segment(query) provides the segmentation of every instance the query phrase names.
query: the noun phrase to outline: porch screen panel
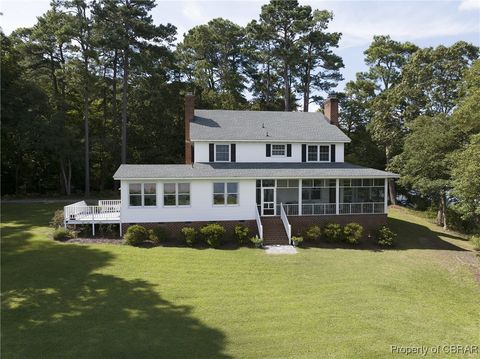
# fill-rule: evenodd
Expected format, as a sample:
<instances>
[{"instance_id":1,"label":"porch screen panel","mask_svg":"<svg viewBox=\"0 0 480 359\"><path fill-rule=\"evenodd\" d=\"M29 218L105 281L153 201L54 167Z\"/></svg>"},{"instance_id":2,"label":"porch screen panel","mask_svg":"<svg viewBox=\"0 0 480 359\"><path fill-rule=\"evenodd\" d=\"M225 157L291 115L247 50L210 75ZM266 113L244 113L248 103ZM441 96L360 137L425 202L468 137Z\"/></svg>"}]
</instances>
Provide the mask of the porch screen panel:
<instances>
[{"instance_id":1,"label":"porch screen panel","mask_svg":"<svg viewBox=\"0 0 480 359\"><path fill-rule=\"evenodd\" d=\"M306 179L302 181L302 214L307 215L335 214L336 190L336 179Z\"/></svg>"},{"instance_id":2,"label":"porch screen panel","mask_svg":"<svg viewBox=\"0 0 480 359\"><path fill-rule=\"evenodd\" d=\"M298 215L299 194L298 193L299 180L295 179L281 179L277 180L276 198L277 208L277 214L280 213L280 204L283 204L285 210L287 215Z\"/></svg>"},{"instance_id":3,"label":"porch screen panel","mask_svg":"<svg viewBox=\"0 0 480 359\"><path fill-rule=\"evenodd\" d=\"M346 214L351 213L384 213L384 202L385 196L384 183L384 179L340 179L340 213Z\"/></svg>"}]
</instances>

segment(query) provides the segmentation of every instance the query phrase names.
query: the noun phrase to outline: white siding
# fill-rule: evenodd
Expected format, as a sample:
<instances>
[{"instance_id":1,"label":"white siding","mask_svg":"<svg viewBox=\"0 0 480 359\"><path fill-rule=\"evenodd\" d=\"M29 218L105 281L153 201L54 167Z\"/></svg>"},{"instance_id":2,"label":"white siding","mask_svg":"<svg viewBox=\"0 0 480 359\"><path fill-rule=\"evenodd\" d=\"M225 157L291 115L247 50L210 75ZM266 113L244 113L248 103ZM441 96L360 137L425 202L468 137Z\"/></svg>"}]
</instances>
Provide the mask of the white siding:
<instances>
[{"instance_id":1,"label":"white siding","mask_svg":"<svg viewBox=\"0 0 480 359\"><path fill-rule=\"evenodd\" d=\"M292 157L274 157L276 156L268 157L266 155L266 143L254 142L236 142L236 162L293 162L297 163L301 162L302 143L292 143ZM209 142L194 142L194 149L195 153L194 158L194 162L209 162ZM344 162L344 143L336 143L336 162Z\"/></svg>"},{"instance_id":2,"label":"white siding","mask_svg":"<svg viewBox=\"0 0 480 359\"><path fill-rule=\"evenodd\" d=\"M123 223L141 223L203 221L244 220L251 220L255 219L256 202L255 185L255 180L242 180L234 179L230 180L180 180L175 182L190 183L190 207L163 207L163 182L151 180L152 181L142 181L147 183L157 182L157 207L129 207L129 198L128 183L139 183L139 181L122 181L121 186L121 198L122 202L121 219ZM213 182L239 182L239 204L234 206L213 206ZM170 183L176 181L167 181Z\"/></svg>"},{"instance_id":3,"label":"white siding","mask_svg":"<svg viewBox=\"0 0 480 359\"><path fill-rule=\"evenodd\" d=\"M344 143L336 143L336 147L335 145L336 151L336 162L344 162Z\"/></svg>"}]
</instances>

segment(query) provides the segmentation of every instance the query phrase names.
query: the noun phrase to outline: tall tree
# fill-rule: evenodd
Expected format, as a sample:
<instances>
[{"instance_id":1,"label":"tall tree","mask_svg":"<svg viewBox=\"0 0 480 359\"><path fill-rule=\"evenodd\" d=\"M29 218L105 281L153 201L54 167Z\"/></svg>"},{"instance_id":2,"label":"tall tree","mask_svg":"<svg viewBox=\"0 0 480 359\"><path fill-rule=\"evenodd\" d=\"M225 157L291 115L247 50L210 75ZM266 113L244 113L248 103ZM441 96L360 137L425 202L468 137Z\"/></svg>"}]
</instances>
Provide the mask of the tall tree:
<instances>
[{"instance_id":1,"label":"tall tree","mask_svg":"<svg viewBox=\"0 0 480 359\"><path fill-rule=\"evenodd\" d=\"M299 41L299 46L300 50L299 57L300 61L296 71L298 74L298 83L297 88L299 92L303 94L303 111L308 113L310 102L322 103L324 99L322 96L312 94L314 90L321 91L328 93L343 79L339 69L343 67L343 63L342 58L332 52L331 47L338 47L338 43L341 37L341 33L330 33L326 32L329 23L333 18L333 14L325 10L314 10L312 19L306 32Z\"/></svg>"},{"instance_id":2,"label":"tall tree","mask_svg":"<svg viewBox=\"0 0 480 359\"><path fill-rule=\"evenodd\" d=\"M294 78L294 72L299 60L300 52L299 42L308 30L312 21L312 11L310 6L300 6L296 0L287 1L279 0L271 0L268 4L261 6L260 23L264 28L265 34L270 37L274 47L273 54L278 60L279 71L282 75L283 79L284 101L284 111L291 111L292 107L292 90Z\"/></svg>"},{"instance_id":3,"label":"tall tree","mask_svg":"<svg viewBox=\"0 0 480 359\"><path fill-rule=\"evenodd\" d=\"M83 91L82 89L83 105L84 137L85 155L84 153L85 162L84 166L85 176L85 194L88 198L90 194L90 126L89 122L90 110L91 76L90 64L96 55L94 45L92 42L92 35L93 19L91 11L91 4L84 0L66 0L57 2L68 11L73 11L72 35L78 44L82 66L82 75Z\"/></svg>"},{"instance_id":4,"label":"tall tree","mask_svg":"<svg viewBox=\"0 0 480 359\"><path fill-rule=\"evenodd\" d=\"M411 132L406 139L403 152L392 161L393 168L399 170L401 174L400 183L404 185L415 189L437 201L438 201L438 207L437 224L447 228L447 218L446 214L447 200L447 192L452 188L450 175L451 169L453 163L449 155L457 147L454 127L450 118L442 113L434 117L424 116L419 117L411 124Z\"/></svg>"},{"instance_id":5,"label":"tall tree","mask_svg":"<svg viewBox=\"0 0 480 359\"><path fill-rule=\"evenodd\" d=\"M181 62L181 67L188 81L201 90L200 102L203 106L213 108L236 109L244 107L246 103L244 92L246 86L245 69L246 65L245 50L245 30L231 21L219 18L210 21L205 25L200 25L193 28L185 35L183 42L179 44L177 54Z\"/></svg>"},{"instance_id":6,"label":"tall tree","mask_svg":"<svg viewBox=\"0 0 480 359\"><path fill-rule=\"evenodd\" d=\"M404 106L401 95L392 91L400 81L402 70L409 58L418 48L414 45L408 42L402 43L391 39L390 36L374 36L372 43L365 52L365 61L369 68L365 76L375 84L376 90L376 96L370 103L372 114L372 118L367 130L371 133L374 142L383 147L385 152L386 166L388 166L392 158L400 151L405 131L404 120ZM390 202L396 204L396 191L394 181L390 179L389 184L389 190Z\"/></svg>"},{"instance_id":7,"label":"tall tree","mask_svg":"<svg viewBox=\"0 0 480 359\"><path fill-rule=\"evenodd\" d=\"M252 109L263 110L272 110L281 111L284 107L282 84L282 77L277 73L278 61L274 54L275 45L265 26L254 20L247 25L246 30L247 40L246 51L248 59L246 70L250 83L249 89L253 97L251 104Z\"/></svg>"},{"instance_id":8,"label":"tall tree","mask_svg":"<svg viewBox=\"0 0 480 359\"><path fill-rule=\"evenodd\" d=\"M108 22L111 26L112 31L116 32L116 38L122 49L122 98L121 113L122 123L121 130L122 136L121 163L127 163L127 127L128 101L128 93L130 72L135 61L141 62L140 58L144 50L153 47L168 47L173 42L176 32L176 28L171 24L157 26L153 23L153 19L150 12L156 5L154 0L145 0L141 1L129 0L102 0L98 2L97 11L103 11L104 18L108 18Z\"/></svg>"}]
</instances>

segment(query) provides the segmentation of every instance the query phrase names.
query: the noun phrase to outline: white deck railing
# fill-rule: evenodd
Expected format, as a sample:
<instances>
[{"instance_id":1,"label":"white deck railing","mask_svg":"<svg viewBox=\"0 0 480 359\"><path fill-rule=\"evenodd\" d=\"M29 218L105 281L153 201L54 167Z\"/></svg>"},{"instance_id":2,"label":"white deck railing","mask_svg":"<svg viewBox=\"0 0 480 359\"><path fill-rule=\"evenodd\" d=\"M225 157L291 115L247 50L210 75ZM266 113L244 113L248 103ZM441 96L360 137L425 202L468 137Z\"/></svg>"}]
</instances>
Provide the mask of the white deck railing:
<instances>
[{"instance_id":1,"label":"white deck railing","mask_svg":"<svg viewBox=\"0 0 480 359\"><path fill-rule=\"evenodd\" d=\"M99 200L98 202L98 206L104 207L108 207L113 206L117 207L121 205L121 200Z\"/></svg>"},{"instance_id":2,"label":"white deck railing","mask_svg":"<svg viewBox=\"0 0 480 359\"><path fill-rule=\"evenodd\" d=\"M64 219L66 224L70 221L84 221L86 222L91 221L93 222L98 221L102 221L119 219L120 215L121 201L119 200L103 200L99 201L99 205L90 206L85 203L85 201L78 202L64 207Z\"/></svg>"},{"instance_id":3,"label":"white deck railing","mask_svg":"<svg viewBox=\"0 0 480 359\"><path fill-rule=\"evenodd\" d=\"M341 214L365 214L384 213L385 209L384 206L384 202L364 202L362 203L340 203L339 210Z\"/></svg>"},{"instance_id":4,"label":"white deck railing","mask_svg":"<svg viewBox=\"0 0 480 359\"><path fill-rule=\"evenodd\" d=\"M284 208L283 204L281 202L280 207L280 216L284 226L288 239L289 244L291 244L291 225L289 224L287 215Z\"/></svg>"},{"instance_id":5,"label":"white deck railing","mask_svg":"<svg viewBox=\"0 0 480 359\"><path fill-rule=\"evenodd\" d=\"M257 227L259 234L260 239L263 239L263 226L261 220L260 213L259 215L259 210L257 206L255 206L255 220L256 218Z\"/></svg>"},{"instance_id":6,"label":"white deck railing","mask_svg":"<svg viewBox=\"0 0 480 359\"><path fill-rule=\"evenodd\" d=\"M334 203L305 203L303 204L302 205L302 215L325 215L336 214L336 204Z\"/></svg>"}]
</instances>

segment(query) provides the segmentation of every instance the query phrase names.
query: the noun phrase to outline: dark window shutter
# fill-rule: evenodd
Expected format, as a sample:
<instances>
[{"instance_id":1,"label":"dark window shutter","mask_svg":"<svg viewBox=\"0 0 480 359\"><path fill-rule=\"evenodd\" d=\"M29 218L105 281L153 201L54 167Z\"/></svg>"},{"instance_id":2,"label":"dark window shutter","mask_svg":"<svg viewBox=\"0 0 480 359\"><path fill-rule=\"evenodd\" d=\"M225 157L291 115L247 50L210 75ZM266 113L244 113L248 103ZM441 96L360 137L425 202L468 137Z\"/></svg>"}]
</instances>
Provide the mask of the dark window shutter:
<instances>
[{"instance_id":1,"label":"dark window shutter","mask_svg":"<svg viewBox=\"0 0 480 359\"><path fill-rule=\"evenodd\" d=\"M306 144L302 144L302 162L306 162L306 158L307 146Z\"/></svg>"},{"instance_id":2,"label":"dark window shutter","mask_svg":"<svg viewBox=\"0 0 480 359\"><path fill-rule=\"evenodd\" d=\"M271 157L271 144L266 144L266 157Z\"/></svg>"},{"instance_id":3,"label":"dark window shutter","mask_svg":"<svg viewBox=\"0 0 480 359\"><path fill-rule=\"evenodd\" d=\"M231 162L236 162L236 144L231 144Z\"/></svg>"},{"instance_id":4,"label":"dark window shutter","mask_svg":"<svg viewBox=\"0 0 480 359\"><path fill-rule=\"evenodd\" d=\"M292 146L291 144L287 144L287 157L292 157Z\"/></svg>"},{"instance_id":5,"label":"dark window shutter","mask_svg":"<svg viewBox=\"0 0 480 359\"><path fill-rule=\"evenodd\" d=\"M336 154L335 152L336 148L335 144L332 144L331 147L331 162L336 162Z\"/></svg>"},{"instance_id":6,"label":"dark window shutter","mask_svg":"<svg viewBox=\"0 0 480 359\"><path fill-rule=\"evenodd\" d=\"M212 143L210 144L209 145L209 162L214 162L215 157L214 156L214 149L215 151L214 144Z\"/></svg>"},{"instance_id":7,"label":"dark window shutter","mask_svg":"<svg viewBox=\"0 0 480 359\"><path fill-rule=\"evenodd\" d=\"M194 156L194 146L191 146L191 155L192 163L196 162L195 161Z\"/></svg>"}]
</instances>

